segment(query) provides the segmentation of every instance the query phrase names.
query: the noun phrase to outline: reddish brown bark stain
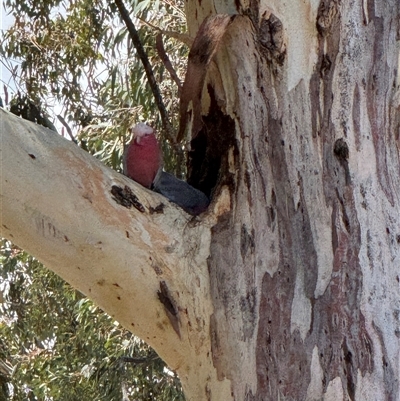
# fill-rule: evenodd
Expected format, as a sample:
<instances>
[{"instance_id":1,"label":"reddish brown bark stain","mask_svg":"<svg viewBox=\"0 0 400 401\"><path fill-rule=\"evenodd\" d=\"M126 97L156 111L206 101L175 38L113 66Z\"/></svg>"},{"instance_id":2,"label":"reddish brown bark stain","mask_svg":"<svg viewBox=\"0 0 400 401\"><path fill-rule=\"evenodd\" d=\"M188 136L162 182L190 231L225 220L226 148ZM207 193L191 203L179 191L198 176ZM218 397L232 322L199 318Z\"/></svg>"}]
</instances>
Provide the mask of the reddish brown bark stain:
<instances>
[{"instance_id":1,"label":"reddish brown bark stain","mask_svg":"<svg viewBox=\"0 0 400 401\"><path fill-rule=\"evenodd\" d=\"M296 209L291 205L295 204L292 199L282 203L282 199L292 196L289 184L287 167L281 140L282 128L280 121L269 119L270 157L276 189L276 216L280 233L280 248L281 252L278 270L272 278L268 273L264 276L259 309L260 315L258 331L256 359L257 363L258 390L256 399L275 400L281 395L290 400L299 399L305 399L310 376L310 353L307 347L303 345L299 331L291 332L291 313L296 275L300 273L303 277L305 290L308 297L312 297L315 289L317 268L316 255L311 239L311 230L307 211L302 198Z\"/></svg>"},{"instance_id":2,"label":"reddish brown bark stain","mask_svg":"<svg viewBox=\"0 0 400 401\"><path fill-rule=\"evenodd\" d=\"M281 124L269 117L268 138L270 146L270 158L276 190L276 216L280 233L280 245L281 253L278 271L272 278L268 273L264 276L259 310L260 314L257 343L257 373L258 381L257 400L276 400L281 394L288 400L305 399L310 378L310 367L312 351L317 345L323 376L324 392L330 381L339 376L343 385L343 391L354 401L358 370L363 375L373 370L373 346L365 326L365 320L360 310L362 286L362 273L358 258L361 244L361 235L348 167L347 158L352 158L351 154L341 158L335 151L336 132L331 121L330 111L332 107L332 82L335 65L326 66L326 60L336 60L339 47L339 25L333 20L321 28L320 52L319 61L320 65L310 83L312 114L313 139L320 136L324 148L324 193L327 204L332 205L332 246L334 257L331 281L323 295L316 299L314 295L317 264L308 214L302 198L297 209L284 207L282 200L288 205L293 204L293 194L287 184L288 176L285 156L281 150ZM312 306L310 331L303 342L298 331L291 332L291 313L294 294L294 283L298 274L303 274L305 292ZM324 16L317 23L326 22L326 10L331 9L334 2L323 1L319 16ZM320 106L320 88L322 79L324 88L324 108ZM387 367L387 379L392 380L390 366ZM354 124L359 124L356 111ZM356 88L355 104L359 93ZM301 193L303 183L299 182ZM326 45L324 54L324 40Z\"/></svg>"},{"instance_id":3,"label":"reddish brown bark stain","mask_svg":"<svg viewBox=\"0 0 400 401\"><path fill-rule=\"evenodd\" d=\"M358 371L363 375L373 371L374 350L360 308L363 279L358 257L361 244L361 236L354 196L355 190L351 181L347 160L353 156L347 153L345 158L335 155L335 141L340 137L346 137L345 132L336 132L331 120L333 94L332 83L339 47L340 34L339 15L339 1L322 1L318 22L320 34L318 67L310 83L312 117L312 133L300 132L298 137L321 141L323 149L323 179L325 203L332 208L331 228L332 232L333 269L331 279L323 295L316 299L314 295L317 278L317 261L302 180L299 176L300 202L294 207L294 196L289 180L286 149L291 146L283 136L282 120L264 115L266 132L260 134L268 145L268 155L272 168L273 183L262 181L265 198L272 192L272 205L266 205L267 224L278 229L280 256L277 272L272 276L265 274L262 281L261 296L258 305L252 280L243 273L255 268L251 256L257 252L257 228L254 235L252 226L240 224L236 232L232 223L235 216L223 215L212 231L211 257L209 263L211 290L215 311L223 313L211 317L211 333L213 361L220 379L232 376L224 340L233 334L226 330L239 301L243 326L241 341L250 338L254 325L255 307L259 308L256 358L258 387L255 395L249 390L246 395L248 400L305 400L310 378L311 357L314 347L318 347L319 359L322 370L324 392L331 380L339 376L345 393L354 401ZM311 318L310 329L303 341L298 331L291 332L291 315L295 283L299 277L304 284L304 292L311 305ZM248 187L248 205L253 209L254 172L242 163L238 163L242 180ZM217 126L218 117L211 120L199 137L205 141L204 150L210 149L210 133L221 134L225 131ZM362 134L359 124L359 90L356 86L353 105L353 121L359 142ZM388 357L384 353L385 382L395 381ZM267 167L254 151L253 165L263 177ZM191 175L201 182L206 168L201 164ZM370 101L377 116L383 111L373 103L384 99L381 93ZM224 179L224 157L218 153L218 167ZM238 288L237 271L246 279L244 288ZM387 400L395 399L395 390L389 387L386 391ZM323 89L323 98L319 99L321 85ZM233 250L232 243L242 245ZM368 0L369 9L373 2ZM217 264L222 261L223 269Z\"/></svg>"},{"instance_id":4,"label":"reddish brown bark stain","mask_svg":"<svg viewBox=\"0 0 400 401\"><path fill-rule=\"evenodd\" d=\"M280 124L270 119L271 145L271 157L277 193L277 215L280 232L280 246L281 252L278 272L272 277L267 273L263 279L257 347L257 364L258 386L257 399L277 400L280 393L290 400L305 399L310 378L311 353L314 347L318 347L320 363L323 373L324 391L330 381L339 375L343 384L343 390L349 394L350 399L354 401L358 369L363 375L373 370L372 358L373 354L372 342L366 330L364 318L360 310L360 302L362 286L362 274L358 259L361 241L360 230L353 195L353 188L346 178L346 172L339 160L333 154L332 147L326 165L326 187L327 200L333 207L332 223L334 260L332 278L324 294L316 300L314 296L317 270L316 252L313 246L309 217L302 198L297 209L286 207L293 203L292 199L284 203L279 200L293 197L287 185L288 175L283 156L280 152ZM294 283L298 274L303 275L305 293L312 306L311 329L303 342L298 331L291 332L291 313L294 294ZM301 192L303 185L300 180Z\"/></svg>"}]
</instances>

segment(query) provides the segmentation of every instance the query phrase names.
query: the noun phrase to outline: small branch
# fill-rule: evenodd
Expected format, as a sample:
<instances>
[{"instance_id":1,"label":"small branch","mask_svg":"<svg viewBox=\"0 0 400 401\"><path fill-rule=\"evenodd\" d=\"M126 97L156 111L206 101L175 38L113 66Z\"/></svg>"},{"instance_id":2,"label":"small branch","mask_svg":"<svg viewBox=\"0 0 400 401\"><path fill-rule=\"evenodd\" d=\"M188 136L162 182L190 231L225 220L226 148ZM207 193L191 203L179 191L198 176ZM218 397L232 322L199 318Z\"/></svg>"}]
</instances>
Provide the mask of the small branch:
<instances>
[{"instance_id":1,"label":"small branch","mask_svg":"<svg viewBox=\"0 0 400 401\"><path fill-rule=\"evenodd\" d=\"M5 99L5 105L8 105L9 104L9 100L8 89L5 83L3 86L4 95L5 97L4 101Z\"/></svg>"},{"instance_id":2,"label":"small branch","mask_svg":"<svg viewBox=\"0 0 400 401\"><path fill-rule=\"evenodd\" d=\"M178 89L178 96L180 97L182 86L181 82L175 71L165 50L162 39L162 35L160 32L156 37L156 46L158 54L164 65L170 74L171 78L174 80L177 85Z\"/></svg>"},{"instance_id":3,"label":"small branch","mask_svg":"<svg viewBox=\"0 0 400 401\"><path fill-rule=\"evenodd\" d=\"M187 34L183 34L175 31L165 30L162 29L139 17L135 17L139 20L151 28L166 36L170 38L173 38L183 43L189 47L193 44L194 39L193 39Z\"/></svg>"},{"instance_id":4,"label":"small branch","mask_svg":"<svg viewBox=\"0 0 400 401\"><path fill-rule=\"evenodd\" d=\"M68 124L65 120L61 115L57 115L58 120L59 120L66 129L69 136L71 140L75 143L77 143L77 141L74 136L71 129Z\"/></svg>"},{"instance_id":5,"label":"small branch","mask_svg":"<svg viewBox=\"0 0 400 401\"><path fill-rule=\"evenodd\" d=\"M121 361L126 363L141 364L149 364L154 361L160 358L155 354L150 356L139 358L141 357L136 358L130 357L120 357L120 359Z\"/></svg>"},{"instance_id":6,"label":"small branch","mask_svg":"<svg viewBox=\"0 0 400 401\"><path fill-rule=\"evenodd\" d=\"M148 81L150 86L156 103L161 116L162 123L168 139L173 143L174 141L174 135L172 127L170 123L168 114L162 98L160 90L155 78L154 73L146 53L140 39L138 32L135 27L127 9L126 9L122 0L114 0L115 3L120 13L121 17L125 23L135 48L141 60L147 76Z\"/></svg>"}]
</instances>

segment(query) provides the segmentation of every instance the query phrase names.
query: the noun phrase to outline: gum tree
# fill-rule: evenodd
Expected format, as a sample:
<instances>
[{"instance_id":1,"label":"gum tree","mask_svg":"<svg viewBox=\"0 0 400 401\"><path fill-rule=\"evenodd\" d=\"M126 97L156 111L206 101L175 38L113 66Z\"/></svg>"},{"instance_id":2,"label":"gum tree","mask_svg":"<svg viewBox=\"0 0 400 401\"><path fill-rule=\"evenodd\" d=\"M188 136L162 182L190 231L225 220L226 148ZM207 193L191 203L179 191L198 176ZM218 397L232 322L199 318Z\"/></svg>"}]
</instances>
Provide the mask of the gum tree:
<instances>
[{"instance_id":1,"label":"gum tree","mask_svg":"<svg viewBox=\"0 0 400 401\"><path fill-rule=\"evenodd\" d=\"M186 2L188 31L195 40L190 53L186 81L182 89L180 138L190 137L188 181L213 197L208 211L195 218L91 158L88 154L47 130L15 118L1 110L3 164L1 234L21 246L93 300L135 334L148 342L180 377L187 400L395 400L399 398L400 220L399 119L398 72L399 8L398 1L374 2L304 1L291 0L283 2ZM219 14L206 25L200 25L207 16Z\"/></svg>"}]
</instances>

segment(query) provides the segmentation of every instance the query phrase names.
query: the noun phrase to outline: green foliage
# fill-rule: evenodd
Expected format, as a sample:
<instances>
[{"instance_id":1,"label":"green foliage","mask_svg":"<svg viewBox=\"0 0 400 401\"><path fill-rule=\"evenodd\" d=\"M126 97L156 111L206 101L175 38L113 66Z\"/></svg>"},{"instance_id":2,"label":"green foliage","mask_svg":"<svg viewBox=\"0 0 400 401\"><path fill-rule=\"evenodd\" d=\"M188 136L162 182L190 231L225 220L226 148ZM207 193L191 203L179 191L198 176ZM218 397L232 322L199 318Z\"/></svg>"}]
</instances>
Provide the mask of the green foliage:
<instances>
[{"instance_id":1,"label":"green foliage","mask_svg":"<svg viewBox=\"0 0 400 401\"><path fill-rule=\"evenodd\" d=\"M29 0L7 0L6 5L15 17L15 23L0 39L0 60L13 74L15 87L9 86L7 92L21 92L49 115L60 114L78 135L81 146L97 156L114 169L120 169L124 143L128 141L127 129L137 121L147 121L159 129L165 160L166 169L170 171L181 171L183 166L177 166L176 156L161 128L160 118L142 65L116 10L114 3L97 0L41 1ZM173 126L178 123L178 88L161 62L155 49L155 36L160 30L182 34L185 29L185 17L182 11L184 5L182 0L163 1L135 0L129 5L133 12L131 16L138 27L140 36L149 57ZM183 43L164 34L163 39L165 49L178 75L183 79L188 48Z\"/></svg>"},{"instance_id":2,"label":"green foliage","mask_svg":"<svg viewBox=\"0 0 400 401\"><path fill-rule=\"evenodd\" d=\"M57 114L67 122L79 145L116 170L121 169L121 158L125 144L129 141L128 127L139 121L148 121L160 131L166 169L170 171L182 171L182 166L177 166L177 158L161 128L160 118L143 69L113 2L98 0L5 0L6 9L15 17L14 25L0 36L0 62L12 72L13 83L3 83L5 95L13 95L14 99L5 99L8 106L20 106L19 100L43 112L46 117L54 116L52 123L65 135L65 129L55 118ZM179 382L174 373L168 370L152 350L58 277L45 269L39 262L7 241L2 241L0 252L0 399L27 400L183 400ZM155 51L155 36L161 30L183 34L185 30L185 19L182 0L134 0L126 3L148 54L173 126L177 125L178 89ZM183 43L171 36L163 35L164 46L178 75L183 80L188 49Z\"/></svg>"},{"instance_id":3,"label":"green foliage","mask_svg":"<svg viewBox=\"0 0 400 401\"><path fill-rule=\"evenodd\" d=\"M0 340L0 360L9 367L4 382L9 382L12 386L3 388L3 396L13 400L113 400L122 399L123 393L127 399L144 400L183 400L177 377L166 368L164 364L151 349L103 312L90 301L54 274L45 269L39 262L4 239L1 244L1 260L2 268L0 278L1 299Z\"/></svg>"},{"instance_id":4,"label":"green foliage","mask_svg":"<svg viewBox=\"0 0 400 401\"><path fill-rule=\"evenodd\" d=\"M66 109L71 113L71 117L81 125L85 122L82 113L82 108L87 111L95 101L95 93L89 89L83 90L93 84L98 86L99 82L90 82L91 74L103 57L100 51L100 45L105 28L103 21L106 13L97 10L91 2L71 2L68 7L62 8L58 2L39 1L27 2L9 2L5 3L13 10L15 21L14 25L5 33L0 50L3 57L7 59L11 58L18 61L15 73L19 78L18 83L21 90L25 90L28 96L36 102L42 102L50 98L63 103Z\"/></svg>"}]
</instances>

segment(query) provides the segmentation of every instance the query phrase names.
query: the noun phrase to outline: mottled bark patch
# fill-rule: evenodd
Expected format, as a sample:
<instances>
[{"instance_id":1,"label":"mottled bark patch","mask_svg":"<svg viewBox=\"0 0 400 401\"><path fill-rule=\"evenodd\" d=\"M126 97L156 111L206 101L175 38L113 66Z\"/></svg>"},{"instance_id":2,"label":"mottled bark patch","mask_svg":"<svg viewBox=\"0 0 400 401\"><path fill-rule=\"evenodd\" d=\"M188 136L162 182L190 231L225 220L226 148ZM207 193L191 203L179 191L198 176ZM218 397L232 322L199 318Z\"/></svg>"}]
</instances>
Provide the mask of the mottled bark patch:
<instances>
[{"instance_id":1,"label":"mottled bark patch","mask_svg":"<svg viewBox=\"0 0 400 401\"><path fill-rule=\"evenodd\" d=\"M322 296L317 299L311 299L313 307L311 330L304 344L309 353L316 344L319 351L319 361L323 374L323 387L325 391L329 382L339 375L345 392L354 401L358 370L363 375L373 370L373 346L365 325L365 320L360 310L363 281L362 271L358 257L361 245L361 235L354 195L355 189L351 183L348 159L352 157L344 138L339 138L331 119L333 80L336 66L332 65L325 74L315 74L310 84L313 114L314 118L313 129L318 130L322 138L324 150L324 192L327 204L332 205L332 247L334 254L333 269L330 283ZM320 39L320 49L319 62L322 68L325 59L337 60L340 32L336 24L321 24L336 14L333 3L324 1L320 6L319 32L324 39ZM358 86L354 88L353 109L353 124L357 149L359 149L361 140L360 123L360 95ZM324 97L320 98L321 79L322 81ZM329 31L324 28L329 27Z\"/></svg>"},{"instance_id":2,"label":"mottled bark patch","mask_svg":"<svg viewBox=\"0 0 400 401\"><path fill-rule=\"evenodd\" d=\"M246 257L243 261L239 247L242 231L239 226L237 231L231 224L231 215L226 214L221 216L218 223L212 230L211 255L213 256L209 260L210 284L215 312L211 320L212 353L214 365L217 370L219 379L235 377L238 364L240 364L241 357L237 349L232 347L236 340L242 342L252 340L256 324L257 308L256 289L252 272L254 268L254 256L250 255L251 241L248 237Z\"/></svg>"},{"instance_id":3,"label":"mottled bark patch","mask_svg":"<svg viewBox=\"0 0 400 401\"><path fill-rule=\"evenodd\" d=\"M386 126L387 114L388 95L391 91L391 84L395 78L389 69L386 59L388 57L384 39L389 40L387 37L389 31L385 28L383 18L375 16L371 11L370 17L373 22L375 30L374 43L373 59L380 62L373 63L368 75L367 84L367 110L371 128L371 132L375 149L376 161L378 176L381 187L393 207L394 203L393 187L388 170L386 142L389 140L385 126Z\"/></svg>"},{"instance_id":4,"label":"mottled bark patch","mask_svg":"<svg viewBox=\"0 0 400 401\"><path fill-rule=\"evenodd\" d=\"M280 164L274 168L274 176L277 183L277 214L280 231L280 245L281 253L278 273L272 277L267 274L263 278L257 346L258 399L278 399L279 393L290 399L305 399L310 376L310 368L312 349L317 345L319 352L319 361L322 368L324 391L330 381L339 375L343 384L343 389L354 401L358 370L364 375L373 369L373 351L372 342L366 330L364 317L360 310L362 286L362 273L358 258L361 244L361 237L353 193L344 176L338 180L327 178L327 184L333 187L328 193L334 197L327 201L333 202L332 228L334 232L334 262L331 280L324 294L318 298L314 298L316 275L316 262L309 219L306 209L300 205L296 210L286 206L293 203L289 189L282 184L287 180L287 170L280 154L279 124L275 123L269 125L274 134L276 144L272 144L271 158L280 160ZM291 333L291 313L294 294L294 283L303 274L304 293L312 306L311 328L304 342L296 330ZM331 156L329 164L339 164L339 160ZM284 206L280 199L286 199ZM342 158L346 160L346 151ZM335 169L330 165L330 172Z\"/></svg>"},{"instance_id":5,"label":"mottled bark patch","mask_svg":"<svg viewBox=\"0 0 400 401\"><path fill-rule=\"evenodd\" d=\"M261 20L258 31L258 39L261 46L261 50L266 56L268 60L279 66L283 65L286 55L286 47L283 24L279 18L274 14L265 12Z\"/></svg>"},{"instance_id":6,"label":"mottled bark patch","mask_svg":"<svg viewBox=\"0 0 400 401\"><path fill-rule=\"evenodd\" d=\"M255 233L253 228L250 234L245 224L243 224L242 227L241 232L240 243L240 247L242 258L243 260L246 257L248 252L254 252L255 245L254 241L254 237Z\"/></svg>"},{"instance_id":7,"label":"mottled bark patch","mask_svg":"<svg viewBox=\"0 0 400 401\"><path fill-rule=\"evenodd\" d=\"M334 145L333 152L340 164L343 168L344 169L346 185L350 185L351 181L351 179L348 160L349 156L349 149L347 144L344 138L340 138L336 140Z\"/></svg>"},{"instance_id":8,"label":"mottled bark patch","mask_svg":"<svg viewBox=\"0 0 400 401\"><path fill-rule=\"evenodd\" d=\"M281 394L286 399L305 399L307 388L310 378L309 359L298 331L290 333L290 314L293 297L294 270L292 266L282 264L277 274L273 278L266 274L262 284L262 294L260 304L260 315L257 342L257 375L258 383L257 400L277 400Z\"/></svg>"},{"instance_id":9,"label":"mottled bark patch","mask_svg":"<svg viewBox=\"0 0 400 401\"><path fill-rule=\"evenodd\" d=\"M113 185L110 191L113 196L113 199L119 204L127 208L135 207L138 210L143 213L145 212L145 208L140 202L138 198L127 185L123 188L115 185Z\"/></svg>"},{"instance_id":10,"label":"mottled bark patch","mask_svg":"<svg viewBox=\"0 0 400 401\"><path fill-rule=\"evenodd\" d=\"M377 333L383 354L382 357L382 364L384 377L386 397L383 399L390 401L398 401L398 385L399 379L396 375L393 368L389 362L389 358L386 347L385 348L385 343L382 331L373 321L373 326L376 333Z\"/></svg>"},{"instance_id":11,"label":"mottled bark patch","mask_svg":"<svg viewBox=\"0 0 400 401\"><path fill-rule=\"evenodd\" d=\"M288 183L287 158L282 145L282 124L270 116L268 126L270 149L270 157L276 191L276 213L280 235L280 245L281 252L278 272L272 277L266 273L263 280L257 343L257 368L258 386L257 399L277 399L281 395L290 400L305 399L310 378L311 351L317 346L323 375L323 390L326 391L328 385L335 377L340 376L344 392L354 401L358 371L363 375L373 370L373 345L366 329L364 317L360 310L362 287L362 272L358 258L361 245L361 237L350 174L348 160L351 156L344 138L337 140L337 134L331 120L333 78L336 66L330 60L337 60L340 34L338 1L321 1L317 24L320 35L318 66L310 83L313 138L321 138L324 158L324 192L326 203L332 206L332 231L334 258L331 281L321 298L314 298L317 264L309 218L302 194L296 211L292 207L294 195ZM303 292L312 307L310 329L304 341L296 330L291 333L291 315L295 280L303 280Z\"/></svg>"},{"instance_id":12,"label":"mottled bark patch","mask_svg":"<svg viewBox=\"0 0 400 401\"><path fill-rule=\"evenodd\" d=\"M179 337L181 337L180 330L180 324L179 320L178 309L165 281L160 281L160 289L157 293L159 301L163 304L166 313L169 319L172 326Z\"/></svg>"},{"instance_id":13,"label":"mottled bark patch","mask_svg":"<svg viewBox=\"0 0 400 401\"><path fill-rule=\"evenodd\" d=\"M343 388L349 395L350 399L354 400L358 369L364 375L373 370L373 350L372 343L365 326L365 320L360 310L362 287L362 273L358 258L361 242L360 228L358 223L355 205L352 195L352 189L348 188L343 192L338 189L337 196L347 200L333 209L332 227L334 232L335 243L333 269L331 280L324 294L314 302L314 317L312 330L306 342L311 346L317 344L320 354L320 362L323 372L325 385L337 376L341 377ZM346 213L346 225L342 222Z\"/></svg>"},{"instance_id":14,"label":"mottled bark patch","mask_svg":"<svg viewBox=\"0 0 400 401\"><path fill-rule=\"evenodd\" d=\"M162 214L164 212L165 206L162 202L155 207L149 207L149 210L150 214Z\"/></svg>"},{"instance_id":15,"label":"mottled bark patch","mask_svg":"<svg viewBox=\"0 0 400 401\"><path fill-rule=\"evenodd\" d=\"M286 88L281 89L279 79L271 83L265 72L270 66L259 53L253 58L266 69L258 66L259 90L264 94L265 104L259 107L266 113L260 113L253 101L257 96L256 89L243 79L237 84L236 127L242 141L238 146L237 168L234 185L237 190L232 203L232 212L222 216L212 231L209 265L211 292L214 310L211 322L212 354L219 379L231 378L234 387L246 362L240 354L256 338L257 393L240 388L240 398L251 400L305 400L312 373L311 359L314 350L318 350L317 364L322 376L321 391L326 391L330 382L340 376L344 395L354 401L358 375L365 375L373 371L374 348L361 309L363 278L359 258L361 247L361 234L354 194L358 190L351 181L349 165L353 166L352 139L346 126L332 123L336 80L346 54L340 52L340 1L321 0L317 18L319 49L317 64L310 83L311 112L304 106L304 119L312 118L312 133L300 115L295 115L297 103L286 104ZM311 219L316 217L311 212L314 206L331 212L332 249L326 249L334 258L326 273L331 275L315 298L320 262L317 257L329 245L314 243L318 230ZM213 148L210 135L219 125L214 119L209 132L205 129L195 145L193 177L198 182L207 176L208 167L203 165L207 149ZM267 244L271 236L280 234L274 242L274 250L280 249L279 260L272 258L273 268L267 271L262 263L255 263L251 256L260 250L260 236ZM311 151L321 160L321 168L314 174L321 174L324 189L318 192L316 203L310 202L311 183L303 178L314 173L308 166ZM304 327L294 326L294 304L298 300L306 310ZM296 138L289 142L287 129L295 129L300 144L308 141L303 157L297 164L292 160L299 155ZM355 91L353 124L359 124L360 93ZM303 101L308 92L300 87L291 90L291 99ZM273 35L265 24L265 44L271 47ZM219 175L224 177L223 156L217 156ZM392 380L390 370L387 366L387 380ZM293 168L298 167L298 183ZM255 40L261 45L255 29ZM328 215L325 228L330 225ZM215 119L223 115L214 113ZM272 270L274 275L263 273ZM289 124L297 118L296 125ZM264 226L258 224L262 217Z\"/></svg>"},{"instance_id":16,"label":"mottled bark patch","mask_svg":"<svg viewBox=\"0 0 400 401\"><path fill-rule=\"evenodd\" d=\"M243 331L242 329L244 339L251 339L253 335L256 322L256 304L257 306L256 297L256 287L247 292L246 296L242 296L240 299L240 308L242 316L243 326Z\"/></svg>"},{"instance_id":17,"label":"mottled bark patch","mask_svg":"<svg viewBox=\"0 0 400 401\"><path fill-rule=\"evenodd\" d=\"M270 157L276 190L275 200L276 218L278 220L280 257L278 270L273 277L265 273L262 283L261 298L259 308L259 322L257 338L257 374L258 382L257 399L279 399L280 395L290 400L305 398L310 377L311 352L303 344L299 331L291 329L291 317L296 277L304 283L304 290L307 297L312 298L315 290L317 277L317 264L310 223L305 203L302 198L297 208L294 207L293 195L289 183L289 178L284 149L282 142L282 123L270 117L269 126Z\"/></svg>"},{"instance_id":18,"label":"mottled bark patch","mask_svg":"<svg viewBox=\"0 0 400 401\"><path fill-rule=\"evenodd\" d=\"M334 27L338 22L340 15L340 0L321 0L318 11L316 24L318 32L323 36L325 36L329 34L333 31L335 27Z\"/></svg>"},{"instance_id":19,"label":"mottled bark patch","mask_svg":"<svg viewBox=\"0 0 400 401\"><path fill-rule=\"evenodd\" d=\"M211 346L214 366L216 369L219 380L223 380L225 376L224 371L225 373L225 368L223 364L222 353L223 355L223 350L220 343L220 337L218 333L218 326L216 316L213 314L210 318L210 330Z\"/></svg>"}]
</instances>

